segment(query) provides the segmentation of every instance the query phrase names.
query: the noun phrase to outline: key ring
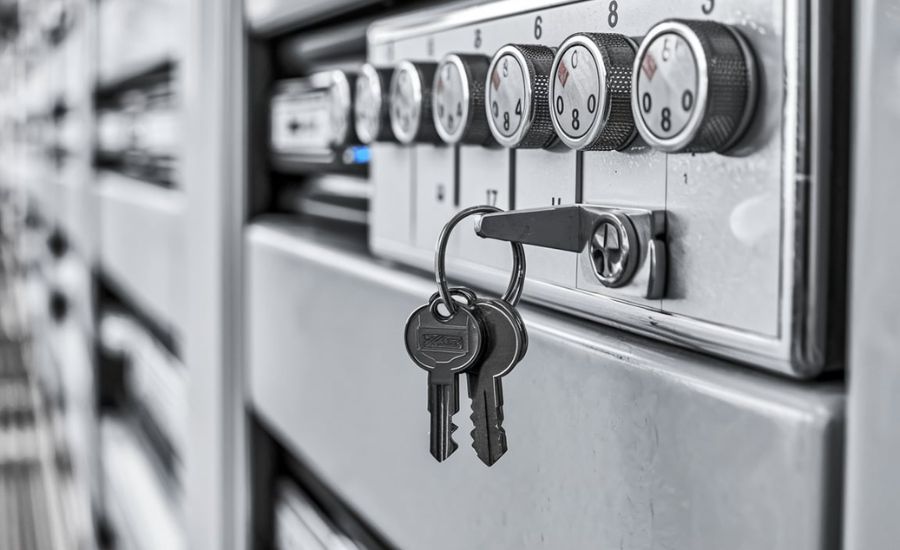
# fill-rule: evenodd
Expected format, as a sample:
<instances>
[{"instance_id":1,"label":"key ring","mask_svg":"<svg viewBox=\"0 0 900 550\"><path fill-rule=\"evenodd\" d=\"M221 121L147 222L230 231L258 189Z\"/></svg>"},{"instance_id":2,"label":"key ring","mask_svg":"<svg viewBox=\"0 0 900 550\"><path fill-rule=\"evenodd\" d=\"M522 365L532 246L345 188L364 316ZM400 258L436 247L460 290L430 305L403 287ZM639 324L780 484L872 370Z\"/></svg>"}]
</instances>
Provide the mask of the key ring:
<instances>
[{"instance_id":1,"label":"key ring","mask_svg":"<svg viewBox=\"0 0 900 550\"><path fill-rule=\"evenodd\" d=\"M463 209L451 218L442 230L438 239L435 257L435 277L441 300L433 302L433 311L438 318L443 317L435 309L438 304L443 303L452 317L458 310L459 306L455 300L451 298L451 291L447 280L445 266L445 257L450 235L455 226L466 217L476 214L482 214L502 212L502 209L487 205L481 205ZM522 293L526 269L525 253L522 243L510 242L513 255L513 268L507 290L501 299L514 307L518 302Z\"/></svg>"}]
</instances>

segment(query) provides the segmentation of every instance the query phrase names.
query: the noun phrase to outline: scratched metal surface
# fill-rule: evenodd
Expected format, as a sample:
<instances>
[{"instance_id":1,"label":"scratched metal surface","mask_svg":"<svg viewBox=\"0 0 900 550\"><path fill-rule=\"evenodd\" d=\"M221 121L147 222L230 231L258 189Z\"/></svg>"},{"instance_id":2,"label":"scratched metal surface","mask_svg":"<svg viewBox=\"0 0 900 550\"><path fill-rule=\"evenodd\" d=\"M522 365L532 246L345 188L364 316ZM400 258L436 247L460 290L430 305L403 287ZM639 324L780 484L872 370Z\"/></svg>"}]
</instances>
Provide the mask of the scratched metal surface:
<instances>
[{"instance_id":1,"label":"scratched metal surface","mask_svg":"<svg viewBox=\"0 0 900 550\"><path fill-rule=\"evenodd\" d=\"M251 405L287 447L305 458L324 480L397 545L404 548L526 548L819 549L833 547L839 523L843 390L833 385L805 385L731 366L713 359L527 307L521 308L531 336L528 356L503 382L510 451L490 470L477 460L467 441L471 426L464 401L456 418L460 448L446 463L438 464L428 455L425 373L409 362L401 337L404 320L435 288L426 278L373 262L367 254L341 251L335 242L320 243L297 227L272 219L252 225L246 234L247 310L247 355Z\"/></svg>"}]
</instances>

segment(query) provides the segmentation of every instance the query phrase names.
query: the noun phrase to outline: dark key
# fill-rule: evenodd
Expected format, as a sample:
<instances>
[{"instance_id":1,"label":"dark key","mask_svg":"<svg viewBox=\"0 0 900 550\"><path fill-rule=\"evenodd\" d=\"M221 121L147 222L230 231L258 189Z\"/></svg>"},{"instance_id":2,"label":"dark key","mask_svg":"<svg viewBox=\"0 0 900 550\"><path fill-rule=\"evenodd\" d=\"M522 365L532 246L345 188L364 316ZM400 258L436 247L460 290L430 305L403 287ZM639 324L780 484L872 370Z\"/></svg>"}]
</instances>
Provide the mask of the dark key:
<instances>
[{"instance_id":1,"label":"dark key","mask_svg":"<svg viewBox=\"0 0 900 550\"><path fill-rule=\"evenodd\" d=\"M503 402L501 378L510 372L522 358L527 348L527 334L518 312L505 301L497 299L479 299L473 308L483 326L487 342L483 356L467 373L468 390L472 406L471 418L473 422L472 445L480 459L490 467L507 451L507 438L503 425Z\"/></svg>"},{"instance_id":2,"label":"dark key","mask_svg":"<svg viewBox=\"0 0 900 550\"><path fill-rule=\"evenodd\" d=\"M430 451L436 460L443 461L458 448L451 435L456 429L451 417L459 410L459 398L458 375L477 362L483 347L483 331L481 322L467 307L459 306L454 314L442 319L435 309L435 299L421 307L412 314L406 324L405 337L406 348L413 361L428 372L428 410L431 416Z\"/></svg>"}]
</instances>

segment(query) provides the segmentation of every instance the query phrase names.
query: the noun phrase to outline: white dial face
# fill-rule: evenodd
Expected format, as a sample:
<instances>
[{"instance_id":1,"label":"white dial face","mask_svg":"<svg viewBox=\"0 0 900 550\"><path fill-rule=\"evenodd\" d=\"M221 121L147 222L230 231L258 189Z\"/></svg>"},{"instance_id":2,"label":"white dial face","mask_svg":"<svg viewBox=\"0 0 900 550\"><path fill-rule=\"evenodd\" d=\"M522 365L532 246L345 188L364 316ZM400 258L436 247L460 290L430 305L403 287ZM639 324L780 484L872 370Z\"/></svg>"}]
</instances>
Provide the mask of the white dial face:
<instances>
[{"instance_id":1,"label":"white dial face","mask_svg":"<svg viewBox=\"0 0 900 550\"><path fill-rule=\"evenodd\" d=\"M469 87L466 77L458 63L450 60L445 60L439 66L437 70L434 89L434 114L436 125L442 138L446 141L453 142L458 141L465 129L464 125L468 118L469 102Z\"/></svg>"},{"instance_id":2,"label":"white dial face","mask_svg":"<svg viewBox=\"0 0 900 550\"><path fill-rule=\"evenodd\" d=\"M672 32L665 32L654 38L639 61L636 88L638 110L635 114L641 118L645 126L655 137L665 140L673 139L686 129L697 107L699 92L699 69L696 56L687 40L679 34Z\"/></svg>"},{"instance_id":3,"label":"white dial face","mask_svg":"<svg viewBox=\"0 0 900 550\"><path fill-rule=\"evenodd\" d=\"M374 70L362 70L356 80L356 91L354 108L355 114L355 126L358 137L364 143L370 143L375 140L380 130L381 119L382 97L379 78Z\"/></svg>"},{"instance_id":4,"label":"white dial face","mask_svg":"<svg viewBox=\"0 0 900 550\"><path fill-rule=\"evenodd\" d=\"M572 138L581 138L597 123L602 111L599 107L602 103L605 90L601 88L601 69L596 59L584 45L576 44L567 48L558 57L559 61L551 82L551 108L552 116L562 133Z\"/></svg>"},{"instance_id":5,"label":"white dial face","mask_svg":"<svg viewBox=\"0 0 900 550\"><path fill-rule=\"evenodd\" d=\"M530 106L527 104L526 89L529 85L526 71L522 66L517 58L511 54L504 54L497 61L488 77L487 96L486 106L488 110L488 116L492 123L492 129L501 136L508 138L514 136L525 123Z\"/></svg>"},{"instance_id":6,"label":"white dial face","mask_svg":"<svg viewBox=\"0 0 900 550\"><path fill-rule=\"evenodd\" d=\"M411 143L419 129L421 112L422 92L422 86L417 70L409 63L401 63L394 75L391 85L391 109L390 113L392 128L398 140L404 143Z\"/></svg>"}]
</instances>

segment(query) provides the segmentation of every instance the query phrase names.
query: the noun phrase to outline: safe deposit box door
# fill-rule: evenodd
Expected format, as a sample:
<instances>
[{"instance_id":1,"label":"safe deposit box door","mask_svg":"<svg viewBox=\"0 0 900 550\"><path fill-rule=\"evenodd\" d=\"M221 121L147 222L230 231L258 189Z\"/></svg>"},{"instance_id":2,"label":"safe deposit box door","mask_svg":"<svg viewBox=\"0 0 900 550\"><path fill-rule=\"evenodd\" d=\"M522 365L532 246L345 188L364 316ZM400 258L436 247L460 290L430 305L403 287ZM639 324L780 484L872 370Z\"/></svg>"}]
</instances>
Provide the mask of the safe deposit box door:
<instances>
[{"instance_id":1,"label":"safe deposit box door","mask_svg":"<svg viewBox=\"0 0 900 550\"><path fill-rule=\"evenodd\" d=\"M610 329L522 306L531 341L526 359L504 381L505 423L511 449L490 469L476 459L464 442L471 428L465 404L456 418L460 450L442 464L429 456L425 375L409 361L401 333L406 316L435 290L430 279L378 263L362 250L352 252L338 240L322 237L274 217L253 223L246 233L248 367L251 404L265 425L389 540L403 548L667 548L686 549L759 548L791 550L827 548L838 539L843 397L839 387L825 383L799 384Z\"/></svg>"}]
</instances>

